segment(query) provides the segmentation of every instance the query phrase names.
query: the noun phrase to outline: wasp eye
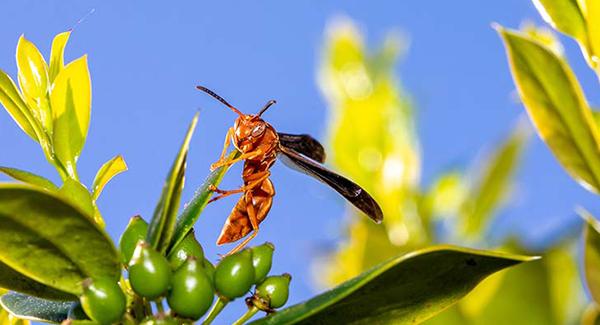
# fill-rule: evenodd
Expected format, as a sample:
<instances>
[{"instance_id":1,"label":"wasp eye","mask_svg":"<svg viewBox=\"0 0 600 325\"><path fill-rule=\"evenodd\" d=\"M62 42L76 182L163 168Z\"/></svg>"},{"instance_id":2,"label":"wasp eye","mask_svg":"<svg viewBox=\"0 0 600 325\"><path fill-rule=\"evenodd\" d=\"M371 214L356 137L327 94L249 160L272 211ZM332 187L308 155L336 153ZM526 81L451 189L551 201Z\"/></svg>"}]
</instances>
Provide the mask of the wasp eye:
<instances>
[{"instance_id":1,"label":"wasp eye","mask_svg":"<svg viewBox=\"0 0 600 325\"><path fill-rule=\"evenodd\" d=\"M262 135L262 134L265 130L265 125L263 124L258 124L260 125L255 126L252 131L251 135L254 137L258 137L258 136Z\"/></svg>"}]
</instances>

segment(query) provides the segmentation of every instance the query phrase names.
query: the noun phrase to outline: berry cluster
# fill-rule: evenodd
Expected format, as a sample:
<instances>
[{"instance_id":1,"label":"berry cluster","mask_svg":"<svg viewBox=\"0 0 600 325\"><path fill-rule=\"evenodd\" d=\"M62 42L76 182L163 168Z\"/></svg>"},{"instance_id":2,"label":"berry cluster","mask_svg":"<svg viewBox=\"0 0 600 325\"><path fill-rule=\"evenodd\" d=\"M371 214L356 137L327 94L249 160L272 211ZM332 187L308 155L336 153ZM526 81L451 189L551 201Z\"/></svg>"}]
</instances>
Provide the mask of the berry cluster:
<instances>
[{"instance_id":1,"label":"berry cluster","mask_svg":"<svg viewBox=\"0 0 600 325\"><path fill-rule=\"evenodd\" d=\"M245 300L249 308L247 313L240 318L237 323L241 324L252 317L258 311L272 312L287 303L289 291L290 275L268 276L272 263L274 247L270 242L247 249L225 257L215 267L205 258L202 247L196 239L192 230L167 256L160 253L145 241L148 225L141 217L133 217L121 238L119 244L123 263L128 272L128 278L122 280L118 283L110 279L87 279L83 284L83 294L80 299L80 305L73 309L71 319L88 318L102 325L118 323L163 324L179 324L192 323L202 317L213 306L204 323L209 324L228 303L247 294L255 286L254 293ZM170 310L165 311L163 305L165 298ZM213 305L216 295L217 301Z\"/></svg>"}]
</instances>

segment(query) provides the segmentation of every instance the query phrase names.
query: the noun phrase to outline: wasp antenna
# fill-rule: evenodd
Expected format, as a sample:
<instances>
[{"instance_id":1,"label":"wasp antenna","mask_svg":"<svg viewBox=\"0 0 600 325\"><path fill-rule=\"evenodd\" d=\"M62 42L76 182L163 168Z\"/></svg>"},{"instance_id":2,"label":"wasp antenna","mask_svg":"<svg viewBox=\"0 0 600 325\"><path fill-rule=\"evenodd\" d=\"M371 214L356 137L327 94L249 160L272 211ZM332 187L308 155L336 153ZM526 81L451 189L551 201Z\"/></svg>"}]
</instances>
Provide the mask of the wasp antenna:
<instances>
[{"instance_id":1,"label":"wasp antenna","mask_svg":"<svg viewBox=\"0 0 600 325\"><path fill-rule=\"evenodd\" d=\"M275 100L271 100L267 102L263 108L259 111L258 116L261 116L268 108L277 103L277 101Z\"/></svg>"},{"instance_id":2,"label":"wasp antenna","mask_svg":"<svg viewBox=\"0 0 600 325\"><path fill-rule=\"evenodd\" d=\"M236 108L230 104L224 99L211 90L205 87L201 86L196 86L196 88L208 94L219 101L232 110L237 114L241 116L245 114L242 113Z\"/></svg>"}]
</instances>

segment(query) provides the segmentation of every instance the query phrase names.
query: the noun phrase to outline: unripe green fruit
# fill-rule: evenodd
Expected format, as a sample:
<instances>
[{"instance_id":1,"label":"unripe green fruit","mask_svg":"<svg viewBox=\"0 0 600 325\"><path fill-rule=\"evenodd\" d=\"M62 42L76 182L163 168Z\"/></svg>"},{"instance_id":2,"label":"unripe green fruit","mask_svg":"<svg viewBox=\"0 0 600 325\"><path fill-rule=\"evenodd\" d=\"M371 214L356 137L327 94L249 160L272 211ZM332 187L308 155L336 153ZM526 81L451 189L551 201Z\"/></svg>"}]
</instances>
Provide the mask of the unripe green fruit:
<instances>
[{"instance_id":1,"label":"unripe green fruit","mask_svg":"<svg viewBox=\"0 0 600 325\"><path fill-rule=\"evenodd\" d=\"M168 304L176 315L185 318L196 320L206 313L208 309L212 304L214 298L214 294L212 284L202 265L202 262L191 256L174 274L172 280L172 287L167 297Z\"/></svg>"},{"instance_id":2,"label":"unripe green fruit","mask_svg":"<svg viewBox=\"0 0 600 325\"><path fill-rule=\"evenodd\" d=\"M255 277L253 264L252 263L252 254L250 250L244 250L225 257L216 267L214 277L215 290L222 296L231 300L244 295L248 292L252 285Z\"/></svg>"},{"instance_id":3,"label":"unripe green fruit","mask_svg":"<svg viewBox=\"0 0 600 325\"><path fill-rule=\"evenodd\" d=\"M267 242L263 244L252 248L251 248L253 259L253 264L255 271L255 278L254 283L258 283L263 281L268 274L271 268L272 264L272 258L275 247L271 242Z\"/></svg>"},{"instance_id":4,"label":"unripe green fruit","mask_svg":"<svg viewBox=\"0 0 600 325\"><path fill-rule=\"evenodd\" d=\"M256 288L255 297L257 297L268 306L268 309L275 309L281 307L287 302L289 295L289 285L292 277L286 273L280 276L269 276L261 283ZM262 310L265 306L256 306Z\"/></svg>"},{"instance_id":5,"label":"unripe green fruit","mask_svg":"<svg viewBox=\"0 0 600 325\"><path fill-rule=\"evenodd\" d=\"M196 258L201 261L204 259L204 254L203 249L196 239L192 229L186 236L169 254L168 259L170 263L173 270L177 270L186 261L189 256L192 256Z\"/></svg>"},{"instance_id":6,"label":"unripe green fruit","mask_svg":"<svg viewBox=\"0 0 600 325\"><path fill-rule=\"evenodd\" d=\"M83 309L89 318L102 325L112 324L119 321L125 313L126 305L126 297L115 280L106 278L96 279L97 280L87 279L83 282L83 293L80 299Z\"/></svg>"},{"instance_id":7,"label":"unripe green fruit","mask_svg":"<svg viewBox=\"0 0 600 325\"><path fill-rule=\"evenodd\" d=\"M132 288L138 295L153 300L165 293L169 287L172 274L171 268L166 258L155 250L149 245L142 240L137 245L130 263L129 270L129 281Z\"/></svg>"},{"instance_id":8,"label":"unripe green fruit","mask_svg":"<svg viewBox=\"0 0 600 325\"><path fill-rule=\"evenodd\" d=\"M203 265L204 269L210 280L211 284L213 287L214 289L214 281L215 267L208 259L204 258Z\"/></svg>"},{"instance_id":9,"label":"unripe green fruit","mask_svg":"<svg viewBox=\"0 0 600 325\"><path fill-rule=\"evenodd\" d=\"M135 216L131 218L127 227L121 236L119 242L119 246L122 258L123 264L128 264L132 257L134 251L138 242L145 239L147 233L148 227L148 223L139 216Z\"/></svg>"}]
</instances>

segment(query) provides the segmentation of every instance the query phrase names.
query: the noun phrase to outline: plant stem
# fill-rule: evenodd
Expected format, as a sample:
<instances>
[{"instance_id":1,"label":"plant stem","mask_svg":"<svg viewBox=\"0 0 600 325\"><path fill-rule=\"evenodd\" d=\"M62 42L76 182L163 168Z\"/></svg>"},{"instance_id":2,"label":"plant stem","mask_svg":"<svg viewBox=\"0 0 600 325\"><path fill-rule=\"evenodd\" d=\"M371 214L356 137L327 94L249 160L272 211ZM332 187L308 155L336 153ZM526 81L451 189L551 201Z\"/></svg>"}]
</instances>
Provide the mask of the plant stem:
<instances>
[{"instance_id":1,"label":"plant stem","mask_svg":"<svg viewBox=\"0 0 600 325\"><path fill-rule=\"evenodd\" d=\"M234 321L233 325L242 325L256 314L259 310L256 306L251 306L253 307L249 308L247 312L243 315L235 322Z\"/></svg>"},{"instance_id":2,"label":"plant stem","mask_svg":"<svg viewBox=\"0 0 600 325\"><path fill-rule=\"evenodd\" d=\"M203 325L207 325L211 324L218 315L224 308L228 303L229 301L225 298L219 297L217 301L213 306L209 313L209 314L202 324Z\"/></svg>"},{"instance_id":3,"label":"plant stem","mask_svg":"<svg viewBox=\"0 0 600 325\"><path fill-rule=\"evenodd\" d=\"M164 314L164 309L162 301L162 299L160 299L155 301L155 304L157 308L157 310L160 314Z\"/></svg>"}]
</instances>

